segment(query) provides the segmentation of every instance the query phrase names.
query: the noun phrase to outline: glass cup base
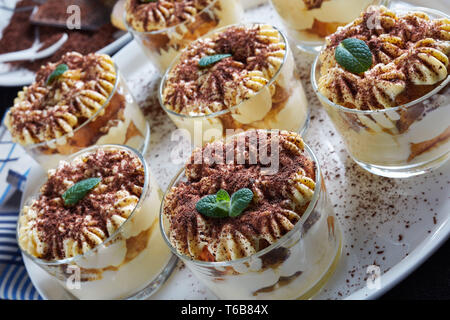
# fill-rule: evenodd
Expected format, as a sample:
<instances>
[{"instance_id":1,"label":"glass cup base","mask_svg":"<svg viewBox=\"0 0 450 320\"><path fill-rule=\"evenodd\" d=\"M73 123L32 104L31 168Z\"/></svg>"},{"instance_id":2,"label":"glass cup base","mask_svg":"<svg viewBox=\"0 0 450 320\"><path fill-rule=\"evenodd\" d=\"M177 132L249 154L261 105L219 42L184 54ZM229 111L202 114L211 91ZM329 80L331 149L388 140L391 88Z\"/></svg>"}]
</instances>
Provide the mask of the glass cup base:
<instances>
[{"instance_id":1,"label":"glass cup base","mask_svg":"<svg viewBox=\"0 0 450 320\"><path fill-rule=\"evenodd\" d=\"M323 275L317 282L313 287L312 287L305 293L295 300L306 300L311 299L320 293L325 285L326 285L328 281L333 275L339 264L340 259L342 255L342 244L343 240L341 231L338 224L335 227L337 242L338 240L338 245L335 256L331 263L329 267Z\"/></svg>"},{"instance_id":2,"label":"glass cup base","mask_svg":"<svg viewBox=\"0 0 450 320\"><path fill-rule=\"evenodd\" d=\"M357 160L354 157L353 159L358 165L367 171L373 174L385 177L392 178L407 178L427 173L439 167L443 164L450 159L450 151L444 155L436 159L432 160L428 162L407 166L377 166L372 164L368 164Z\"/></svg>"},{"instance_id":3,"label":"glass cup base","mask_svg":"<svg viewBox=\"0 0 450 320\"><path fill-rule=\"evenodd\" d=\"M143 300L148 298L154 294L167 280L177 265L178 259L174 254L170 259L162 272L152 281L144 288L138 292L124 299L127 300Z\"/></svg>"}]
</instances>

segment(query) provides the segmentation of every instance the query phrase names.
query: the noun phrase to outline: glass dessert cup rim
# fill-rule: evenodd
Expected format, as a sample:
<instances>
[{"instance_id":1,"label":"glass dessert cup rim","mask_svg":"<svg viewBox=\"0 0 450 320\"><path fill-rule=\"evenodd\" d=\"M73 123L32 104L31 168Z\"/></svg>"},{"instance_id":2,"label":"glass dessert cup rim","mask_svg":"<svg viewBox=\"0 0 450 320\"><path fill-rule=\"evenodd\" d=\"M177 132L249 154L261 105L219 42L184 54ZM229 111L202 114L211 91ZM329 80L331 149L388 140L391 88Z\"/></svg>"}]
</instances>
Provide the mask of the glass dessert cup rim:
<instances>
[{"instance_id":1,"label":"glass dessert cup rim","mask_svg":"<svg viewBox=\"0 0 450 320\"><path fill-rule=\"evenodd\" d=\"M426 94L416 99L404 104L382 109L370 110L362 110L349 108L333 102L323 95L319 90L316 77L320 74L320 70L317 69L321 66L320 58L320 54L326 46L325 44L315 58L311 68L310 79L313 89L319 99L325 102L329 105L342 112L358 114L364 114L369 115L379 113L394 112L402 109L406 109L423 101L429 98L443 89L450 81L450 74L443 80L432 90ZM422 7L402 7L393 9L389 8L389 10L396 12L421 12L428 13L445 18L450 19L450 16L438 10Z\"/></svg>"},{"instance_id":2,"label":"glass dessert cup rim","mask_svg":"<svg viewBox=\"0 0 450 320\"><path fill-rule=\"evenodd\" d=\"M247 102L259 95L262 94L264 89L268 88L277 78L286 62L290 47L285 34L277 27L269 23L259 22L242 22L244 23L231 24L211 31L195 40L196 41L206 38L214 34L223 32L225 30L232 27L243 26L269 25L277 31L281 36L285 45L285 52L282 63L278 69L268 82L254 95L241 101L232 107L208 114L202 114L192 115L182 114L169 109L168 109L163 101L163 93L168 75L178 63L182 54L187 50L187 47L180 51L165 72L160 82L158 93L159 102L164 111L171 115L185 119L207 119L214 118L229 113L239 108L242 104Z\"/></svg>"},{"instance_id":3,"label":"glass dessert cup rim","mask_svg":"<svg viewBox=\"0 0 450 320\"><path fill-rule=\"evenodd\" d=\"M59 137L32 144L26 145L21 146L27 150L30 150L41 147L53 144L58 144L58 141L62 141L64 139L70 138L75 135L77 131L78 131L96 119L99 114L108 106L113 96L116 94L119 81L121 74L117 65L113 60L114 69L116 73L116 77L115 79L113 88L111 92L108 97L99 109L90 117L77 127L70 132L66 133ZM63 143L66 144L67 142Z\"/></svg>"},{"instance_id":4,"label":"glass dessert cup rim","mask_svg":"<svg viewBox=\"0 0 450 320\"><path fill-rule=\"evenodd\" d=\"M221 0L214 0L204 8L189 19L181 22L175 25L149 31L138 31L133 28L128 22L126 18L127 13L125 9L124 12L123 17L124 25L125 25L127 30L131 33L144 34L156 34L165 33L171 30L173 30L183 25L185 25L193 22L198 16L202 14L216 4L216 3Z\"/></svg>"},{"instance_id":5,"label":"glass dessert cup rim","mask_svg":"<svg viewBox=\"0 0 450 320\"><path fill-rule=\"evenodd\" d=\"M177 250L172 244L169 239L165 229L164 222L167 219L164 215L164 206L166 197L171 190L172 187L176 185L178 181L185 173L185 167L183 166L176 174L169 184L161 202L159 224L160 222L160 229L164 240L172 252L183 261L191 262L202 267L225 267L238 265L261 257L267 253L289 241L294 234L301 231L304 223L312 213L318 202L321 192L323 192L322 187L323 182L321 174L321 168L318 159L309 145L304 142L304 149L315 164L315 187L313 196L308 206L303 213L299 221L295 224L293 229L288 232L276 241L267 247L247 257L240 258L235 260L212 262L197 260L180 253ZM255 129L255 131L274 132L279 133L284 130L273 129L269 130L265 129ZM245 132L228 137L226 140L235 136L245 134Z\"/></svg>"},{"instance_id":6,"label":"glass dessert cup rim","mask_svg":"<svg viewBox=\"0 0 450 320\"><path fill-rule=\"evenodd\" d=\"M153 190L148 180L153 178L151 176L150 178L148 165L143 156L139 151L126 145L114 144L106 144L102 145L95 145L81 150L71 155L63 161L70 161L83 154L91 153L97 149L101 148L106 149L124 149L130 152L134 155L137 156L143 165L144 169L144 181L143 190L138 202L129 216L117 229L113 234L108 237L99 244L85 252L69 258L54 260L47 260L34 256L20 246L19 238L20 222L20 218L22 215L24 206L29 204L40 195L40 187L48 181L47 177L45 180L39 187L38 191L34 192L31 196L28 196L21 208L16 228L16 239L22 253L35 262L40 265L55 266L66 264L69 264L83 258L91 255L98 248L110 242L116 237L129 222L137 210L141 208L143 202L147 194Z\"/></svg>"}]
</instances>

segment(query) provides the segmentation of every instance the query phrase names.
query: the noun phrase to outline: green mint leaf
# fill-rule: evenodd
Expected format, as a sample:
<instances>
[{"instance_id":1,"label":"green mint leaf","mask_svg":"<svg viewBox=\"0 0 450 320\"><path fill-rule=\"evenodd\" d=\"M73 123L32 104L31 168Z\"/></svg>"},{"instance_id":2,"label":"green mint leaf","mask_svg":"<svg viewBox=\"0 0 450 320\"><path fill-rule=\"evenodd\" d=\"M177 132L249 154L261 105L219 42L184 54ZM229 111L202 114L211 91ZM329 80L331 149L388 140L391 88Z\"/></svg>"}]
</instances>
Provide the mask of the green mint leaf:
<instances>
[{"instance_id":1,"label":"green mint leaf","mask_svg":"<svg viewBox=\"0 0 450 320\"><path fill-rule=\"evenodd\" d=\"M64 72L68 70L70 68L65 64L59 64L55 69L49 76L47 79L46 83L47 85L51 84L54 80L61 76Z\"/></svg>"},{"instance_id":2,"label":"green mint leaf","mask_svg":"<svg viewBox=\"0 0 450 320\"><path fill-rule=\"evenodd\" d=\"M214 212L217 217L227 217L229 213L230 206L230 202L228 201L220 201L222 202L217 202L215 208L214 207Z\"/></svg>"},{"instance_id":3,"label":"green mint leaf","mask_svg":"<svg viewBox=\"0 0 450 320\"><path fill-rule=\"evenodd\" d=\"M335 53L335 58L338 63L345 69L350 72L357 74L362 73L368 70L372 65L372 54L369 48L365 42L359 39L353 38L347 38L340 43L336 48Z\"/></svg>"},{"instance_id":4,"label":"green mint leaf","mask_svg":"<svg viewBox=\"0 0 450 320\"><path fill-rule=\"evenodd\" d=\"M206 67L210 65L214 64L225 58L233 56L230 54L215 54L217 55L207 56L206 56L200 59L199 64L200 67Z\"/></svg>"},{"instance_id":5,"label":"green mint leaf","mask_svg":"<svg viewBox=\"0 0 450 320\"><path fill-rule=\"evenodd\" d=\"M102 178L89 178L78 182L69 188L62 196L65 205L72 205L76 204L79 200L83 199L89 191L96 187L100 182Z\"/></svg>"},{"instance_id":6,"label":"green mint leaf","mask_svg":"<svg viewBox=\"0 0 450 320\"><path fill-rule=\"evenodd\" d=\"M230 197L227 191L221 189L217 192L216 197L217 202L225 201L228 202L230 201Z\"/></svg>"},{"instance_id":7,"label":"green mint leaf","mask_svg":"<svg viewBox=\"0 0 450 320\"><path fill-rule=\"evenodd\" d=\"M209 195L205 196L199 200L196 204L196 210L200 213L205 216L216 218L235 217L239 216L242 212L246 209L253 198L253 193L249 188L244 188L237 191L230 197L227 191L220 189L216 195Z\"/></svg>"},{"instance_id":8,"label":"green mint leaf","mask_svg":"<svg viewBox=\"0 0 450 320\"><path fill-rule=\"evenodd\" d=\"M248 206L252 200L253 198L253 193L250 189L246 188L242 188L234 193L231 198L231 202L229 216L232 217L236 217L240 215Z\"/></svg>"},{"instance_id":9,"label":"green mint leaf","mask_svg":"<svg viewBox=\"0 0 450 320\"><path fill-rule=\"evenodd\" d=\"M219 202L217 200L216 195L207 195L202 198L196 203L196 207L197 211L203 215L210 217L217 218L228 217L228 205L225 201Z\"/></svg>"}]
</instances>

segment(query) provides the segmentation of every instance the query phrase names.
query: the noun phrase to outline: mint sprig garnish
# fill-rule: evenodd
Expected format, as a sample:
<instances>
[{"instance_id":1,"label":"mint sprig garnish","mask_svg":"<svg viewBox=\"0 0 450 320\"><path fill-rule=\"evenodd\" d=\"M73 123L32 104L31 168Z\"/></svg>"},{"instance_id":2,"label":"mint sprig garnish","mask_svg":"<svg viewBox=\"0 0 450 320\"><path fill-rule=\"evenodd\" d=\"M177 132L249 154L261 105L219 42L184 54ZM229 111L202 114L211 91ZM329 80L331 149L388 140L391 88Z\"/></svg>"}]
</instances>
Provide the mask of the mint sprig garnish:
<instances>
[{"instance_id":1,"label":"mint sprig garnish","mask_svg":"<svg viewBox=\"0 0 450 320\"><path fill-rule=\"evenodd\" d=\"M216 218L223 218L228 216L229 208L229 202L225 201L218 201L215 195L208 195L199 200L196 204L197 211L206 216Z\"/></svg>"},{"instance_id":2,"label":"mint sprig garnish","mask_svg":"<svg viewBox=\"0 0 450 320\"><path fill-rule=\"evenodd\" d=\"M48 85L61 76L64 72L68 70L70 68L65 64L59 64L55 69L49 76L47 79L46 84Z\"/></svg>"},{"instance_id":3,"label":"mint sprig garnish","mask_svg":"<svg viewBox=\"0 0 450 320\"><path fill-rule=\"evenodd\" d=\"M335 58L338 63L345 69L350 72L357 74L363 73L369 69L372 65L372 54L370 49L365 42L359 39L353 38L347 38L342 41L336 48L335 53Z\"/></svg>"},{"instance_id":4,"label":"mint sprig garnish","mask_svg":"<svg viewBox=\"0 0 450 320\"><path fill-rule=\"evenodd\" d=\"M64 201L64 204L69 206L75 204L86 196L88 192L97 186L100 182L102 178L89 178L80 181L75 184L65 191L62 197Z\"/></svg>"},{"instance_id":5,"label":"mint sprig garnish","mask_svg":"<svg viewBox=\"0 0 450 320\"><path fill-rule=\"evenodd\" d=\"M250 189L246 188L242 188L237 191L230 197L227 191L222 189L218 191L216 195L209 195L205 196L199 200L196 204L196 208L198 212L205 216L215 218L238 217L248 206L253 198L253 193Z\"/></svg>"},{"instance_id":6,"label":"mint sprig garnish","mask_svg":"<svg viewBox=\"0 0 450 320\"><path fill-rule=\"evenodd\" d=\"M214 64L220 61L225 58L233 56L230 54L217 54L215 55L202 57L199 61L199 66L202 67L206 67L210 65Z\"/></svg>"}]
</instances>

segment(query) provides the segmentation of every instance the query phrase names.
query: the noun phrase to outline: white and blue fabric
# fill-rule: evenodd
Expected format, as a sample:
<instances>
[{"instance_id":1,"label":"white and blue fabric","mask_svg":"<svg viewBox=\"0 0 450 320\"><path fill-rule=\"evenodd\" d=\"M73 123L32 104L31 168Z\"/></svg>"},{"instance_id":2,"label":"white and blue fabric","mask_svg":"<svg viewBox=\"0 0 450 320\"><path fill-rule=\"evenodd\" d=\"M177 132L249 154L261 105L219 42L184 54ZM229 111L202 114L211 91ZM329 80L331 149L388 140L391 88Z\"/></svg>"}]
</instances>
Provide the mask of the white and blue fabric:
<instances>
[{"instance_id":1,"label":"white and blue fabric","mask_svg":"<svg viewBox=\"0 0 450 320\"><path fill-rule=\"evenodd\" d=\"M15 203L11 203L15 193L23 189L24 183L32 165L33 161L20 146L12 142L9 133L3 125L0 128L0 299L23 300L33 300L42 299L32 284L25 268L20 251L17 244L16 235L16 229L19 210L17 199L15 199Z\"/></svg>"}]
</instances>

